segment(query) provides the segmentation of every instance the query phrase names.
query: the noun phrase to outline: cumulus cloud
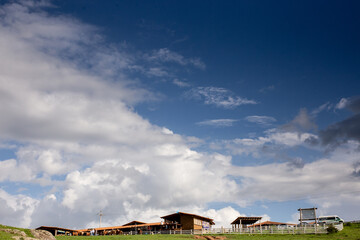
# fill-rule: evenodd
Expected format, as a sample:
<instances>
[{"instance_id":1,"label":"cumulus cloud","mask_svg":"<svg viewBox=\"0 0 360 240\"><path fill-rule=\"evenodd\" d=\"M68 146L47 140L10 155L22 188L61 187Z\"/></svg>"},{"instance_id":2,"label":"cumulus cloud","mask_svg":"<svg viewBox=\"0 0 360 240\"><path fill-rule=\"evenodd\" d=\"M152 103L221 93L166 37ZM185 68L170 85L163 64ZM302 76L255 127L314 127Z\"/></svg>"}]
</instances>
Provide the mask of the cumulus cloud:
<instances>
[{"instance_id":1,"label":"cumulus cloud","mask_svg":"<svg viewBox=\"0 0 360 240\"><path fill-rule=\"evenodd\" d=\"M32 220L32 214L34 210L37 206L39 201L27 196L23 195L12 195L8 193L1 189L0 190L0 202L2 207L0 209L0 214L2 221L7 220L3 224L14 226L24 227L28 227Z\"/></svg>"},{"instance_id":2,"label":"cumulus cloud","mask_svg":"<svg viewBox=\"0 0 360 240\"><path fill-rule=\"evenodd\" d=\"M66 227L82 227L94 224L94 215L100 210L117 215L108 215L106 224L123 224L125 220L142 217L148 220L158 221L161 214L185 208L190 209L204 207L209 200L231 199L237 184L226 175L232 158L217 154L202 154L191 149L187 144L196 140L177 135L169 129L154 125L133 111L132 105L153 97L152 93L132 83L126 73L135 66L134 58L122 48L104 47L102 37L97 35L97 29L65 16L52 16L43 11L37 4L29 2L17 2L5 5L1 8L0 43L0 110L2 114L0 121L0 129L2 133L3 147L10 147L5 142L11 142L17 158L1 161L0 182L33 183L38 191L50 197L36 200L25 195L12 195L2 190L3 213L0 220L10 224L35 227L49 223L40 221L51 212L52 216L51 224ZM166 51L159 61L177 61L173 52ZM195 59L189 60L183 58L186 64L201 65L201 61ZM107 68L95 65L96 60ZM207 191L209 185L213 186L211 191ZM159 75L162 71L152 70Z\"/></svg>"},{"instance_id":3,"label":"cumulus cloud","mask_svg":"<svg viewBox=\"0 0 360 240\"><path fill-rule=\"evenodd\" d=\"M218 107L227 108L232 109L230 108L235 108L242 105L253 104L257 104L257 102L253 100L251 100L237 96L234 95L231 91L224 88L212 87L198 87L190 90L185 93L185 96L191 99L202 100L206 104L210 105L214 105Z\"/></svg>"},{"instance_id":4,"label":"cumulus cloud","mask_svg":"<svg viewBox=\"0 0 360 240\"><path fill-rule=\"evenodd\" d=\"M13 142L16 158L1 161L1 174L0 181L22 182L35 184L38 191L49 191L44 186L49 186L51 190L49 199L35 200L24 195L12 195L2 191L3 213L0 219L10 224L35 227L41 223L40 219L52 212L54 225L61 225L65 222L78 227L91 224L90 217L101 209L108 212L117 212L118 216L109 216L107 224L119 224L119 216L125 216L121 219L137 217L140 212L152 212L167 213L172 209L179 209L189 204L189 200L196 206L200 206L210 199L219 200L219 196L230 199L230 194L224 188L236 192L236 184L225 175L229 160L217 155L204 155L190 149L187 145L188 140L167 129L153 125L133 111L131 105L147 99L153 93L132 84L125 71L132 66L134 59L121 49L114 50L100 46L103 41L94 28L65 16L50 16L36 4L31 2L17 2L1 7L0 44L1 55L0 60L0 109L2 113L0 128L4 142L1 146L7 146L5 142ZM71 215L62 217L56 214L71 211ZM22 201L29 201L29 207L23 209ZM206 191L208 184L214 185L213 191ZM106 65L105 69L96 65L91 61ZM196 60L191 60L192 64L201 64ZM211 182L203 182L208 177ZM87 62L88 57L93 58Z\"/></svg>"},{"instance_id":5,"label":"cumulus cloud","mask_svg":"<svg viewBox=\"0 0 360 240\"><path fill-rule=\"evenodd\" d=\"M120 225L135 219L146 221L158 221L160 216L180 210L199 213L220 219L218 224L224 224L240 213L231 208L206 209L208 202L229 202L243 207L260 199L284 200L331 186L329 190L348 189L358 187L354 173L354 162L359 160L335 151L331 159L321 159L297 169L287 163L280 163L249 167L234 166L230 155L195 151L189 145L200 140L195 138L180 136L167 128L156 126L132 110L135 104L154 98L154 94L136 84L128 75L128 71L140 69L133 55L120 46L107 46L97 29L66 16L47 14L41 7L52 5L28 1L8 4L0 7L0 113L1 146L14 150L16 157L0 161L0 180L2 184L13 187L11 193L0 188L0 220L6 224L27 227L37 227L41 225L53 225L72 228L93 227L97 225L97 214L101 209L105 213L104 225ZM269 144L291 147L302 145L313 134L273 130L266 133L264 137L249 139L236 139L227 143L227 148L233 150L235 154L253 154L262 146ZM245 104L256 104L256 102L233 95L228 89L208 87L192 89L196 96L207 104L228 108L233 108ZM201 65L201 60L189 59L164 48L161 53L154 51L155 62L171 62L181 65ZM13 193L27 185L31 184L36 196ZM294 122L302 127L310 125L301 118ZM346 162L335 161L335 154L339 154L336 159L353 159ZM336 180L337 184L333 186L328 183ZM325 179L318 179L320 173L324 175ZM296 184L297 188L289 188Z\"/></svg>"},{"instance_id":6,"label":"cumulus cloud","mask_svg":"<svg viewBox=\"0 0 360 240\"><path fill-rule=\"evenodd\" d=\"M233 126L234 123L238 121L239 120L233 119L211 119L213 120L208 120L202 121L197 123L197 125L203 125L218 127L228 127Z\"/></svg>"}]
</instances>

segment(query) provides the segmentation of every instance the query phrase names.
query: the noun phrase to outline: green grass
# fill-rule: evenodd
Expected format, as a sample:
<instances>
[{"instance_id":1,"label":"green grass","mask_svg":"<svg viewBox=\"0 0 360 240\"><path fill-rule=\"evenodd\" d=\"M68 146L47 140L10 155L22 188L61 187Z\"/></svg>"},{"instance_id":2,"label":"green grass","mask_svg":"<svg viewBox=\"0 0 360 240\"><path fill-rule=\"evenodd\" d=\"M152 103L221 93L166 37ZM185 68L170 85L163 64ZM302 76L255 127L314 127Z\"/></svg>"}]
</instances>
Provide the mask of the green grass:
<instances>
[{"instance_id":1,"label":"green grass","mask_svg":"<svg viewBox=\"0 0 360 240\"><path fill-rule=\"evenodd\" d=\"M314 240L360 240L360 223L355 224L351 224L351 226L345 226L343 230L337 233L333 234L308 234L304 235L274 234L253 235L243 234L242 235L236 234L224 234L221 236L225 236L230 240L234 240L238 239L243 240ZM125 235L119 235L117 236L57 236L56 239L59 240L159 240L178 240L193 239L193 235L131 235L133 236ZM18 228L0 225L0 229L17 229L25 232L28 236L33 237L29 229ZM0 240L11 239L12 235L4 232L0 231Z\"/></svg>"},{"instance_id":2,"label":"green grass","mask_svg":"<svg viewBox=\"0 0 360 240\"><path fill-rule=\"evenodd\" d=\"M0 223L0 229L16 229L22 231L24 231L28 237L35 237L32 234L30 229L27 229L14 227L2 225ZM1 231L0 232L0 239L11 239L12 234Z\"/></svg>"},{"instance_id":3,"label":"green grass","mask_svg":"<svg viewBox=\"0 0 360 240\"><path fill-rule=\"evenodd\" d=\"M12 235L11 234L0 231L0 239L11 239Z\"/></svg>"},{"instance_id":4,"label":"green grass","mask_svg":"<svg viewBox=\"0 0 360 240\"><path fill-rule=\"evenodd\" d=\"M222 236L226 236L226 239L233 240L239 239L242 240L306 240L360 240L360 224L358 223L350 226L345 226L343 230L337 233L333 234L305 234L301 235L281 234L265 234L261 235L235 234L222 234ZM193 235L134 235L130 236L120 235L118 236L77 236L57 236L56 239L59 240L122 240L162 240L193 239Z\"/></svg>"}]
</instances>

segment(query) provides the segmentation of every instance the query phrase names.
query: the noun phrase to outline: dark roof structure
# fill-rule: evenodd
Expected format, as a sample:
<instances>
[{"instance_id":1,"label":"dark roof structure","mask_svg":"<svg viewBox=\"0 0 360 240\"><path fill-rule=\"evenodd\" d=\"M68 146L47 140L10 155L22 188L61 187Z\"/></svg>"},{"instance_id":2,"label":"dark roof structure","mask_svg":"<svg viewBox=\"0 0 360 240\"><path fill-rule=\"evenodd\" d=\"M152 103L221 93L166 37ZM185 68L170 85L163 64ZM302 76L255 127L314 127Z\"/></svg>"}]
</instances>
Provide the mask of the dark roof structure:
<instances>
[{"instance_id":1,"label":"dark roof structure","mask_svg":"<svg viewBox=\"0 0 360 240\"><path fill-rule=\"evenodd\" d=\"M136 221L132 221L128 223L127 223L121 226L124 226L137 225L146 224L145 222Z\"/></svg>"},{"instance_id":2,"label":"dark roof structure","mask_svg":"<svg viewBox=\"0 0 360 240\"><path fill-rule=\"evenodd\" d=\"M263 217L242 217L240 216L231 223L232 225L237 224L242 224L246 225L253 224L262 218Z\"/></svg>"},{"instance_id":3,"label":"dark roof structure","mask_svg":"<svg viewBox=\"0 0 360 240\"><path fill-rule=\"evenodd\" d=\"M35 229L38 230L45 230L53 234L54 235L56 235L56 232L60 232L61 231L65 233L66 232L72 233L72 234L78 230L74 230L65 228L58 227L46 226L42 226Z\"/></svg>"},{"instance_id":4,"label":"dark roof structure","mask_svg":"<svg viewBox=\"0 0 360 240\"><path fill-rule=\"evenodd\" d=\"M214 220L210 218L205 217L194 214L186 213L182 212L179 212L172 214L161 217L161 218L166 219L172 221L180 222L180 215L186 215L191 216L198 219L209 222L211 225L215 225Z\"/></svg>"}]
</instances>

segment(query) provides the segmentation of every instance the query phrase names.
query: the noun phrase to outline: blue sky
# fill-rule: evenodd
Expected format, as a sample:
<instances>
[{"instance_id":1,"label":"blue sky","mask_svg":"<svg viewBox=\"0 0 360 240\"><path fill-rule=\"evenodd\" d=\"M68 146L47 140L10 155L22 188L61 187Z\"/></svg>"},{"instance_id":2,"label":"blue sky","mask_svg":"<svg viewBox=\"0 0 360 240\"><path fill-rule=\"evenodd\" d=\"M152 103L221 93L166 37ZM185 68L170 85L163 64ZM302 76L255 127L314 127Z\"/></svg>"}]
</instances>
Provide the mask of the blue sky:
<instances>
[{"instance_id":1,"label":"blue sky","mask_svg":"<svg viewBox=\"0 0 360 240\"><path fill-rule=\"evenodd\" d=\"M28 226L53 225L71 228L91 227L98 224L97 212L104 211L103 225L117 225L134 220L147 222L159 221L159 217L177 211L192 212L214 218L217 227L226 226L239 215L257 215L274 221L297 222L297 208L318 206L320 215L336 214L349 221L359 217L360 135L360 88L359 5L357 1L144 1L78 1L1 1L0 14L0 82L0 200L5 207L0 210L0 224Z\"/></svg>"}]
</instances>

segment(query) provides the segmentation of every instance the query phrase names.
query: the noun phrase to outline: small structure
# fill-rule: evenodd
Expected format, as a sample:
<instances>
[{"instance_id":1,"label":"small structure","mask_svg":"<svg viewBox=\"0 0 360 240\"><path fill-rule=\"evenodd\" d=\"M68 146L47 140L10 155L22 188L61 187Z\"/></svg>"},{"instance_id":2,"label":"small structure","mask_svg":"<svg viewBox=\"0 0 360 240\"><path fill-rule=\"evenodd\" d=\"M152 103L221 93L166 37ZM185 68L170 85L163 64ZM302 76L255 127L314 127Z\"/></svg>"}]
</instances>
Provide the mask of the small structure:
<instances>
[{"instance_id":1,"label":"small structure","mask_svg":"<svg viewBox=\"0 0 360 240\"><path fill-rule=\"evenodd\" d=\"M262 219L262 217L244 217L240 216L231 223L233 231L236 232L241 232L241 230L245 224L245 227L249 227L247 226L253 224Z\"/></svg>"},{"instance_id":2,"label":"small structure","mask_svg":"<svg viewBox=\"0 0 360 240\"><path fill-rule=\"evenodd\" d=\"M173 227L174 230L197 230L210 229L212 225L215 225L213 219L193 214L181 212L176 213L161 217L164 221L164 225L168 225Z\"/></svg>"},{"instance_id":3,"label":"small structure","mask_svg":"<svg viewBox=\"0 0 360 240\"><path fill-rule=\"evenodd\" d=\"M77 230L68 229L64 228L48 226L42 226L35 229L38 230L45 230L49 232L54 236L63 235L77 235Z\"/></svg>"}]
</instances>

